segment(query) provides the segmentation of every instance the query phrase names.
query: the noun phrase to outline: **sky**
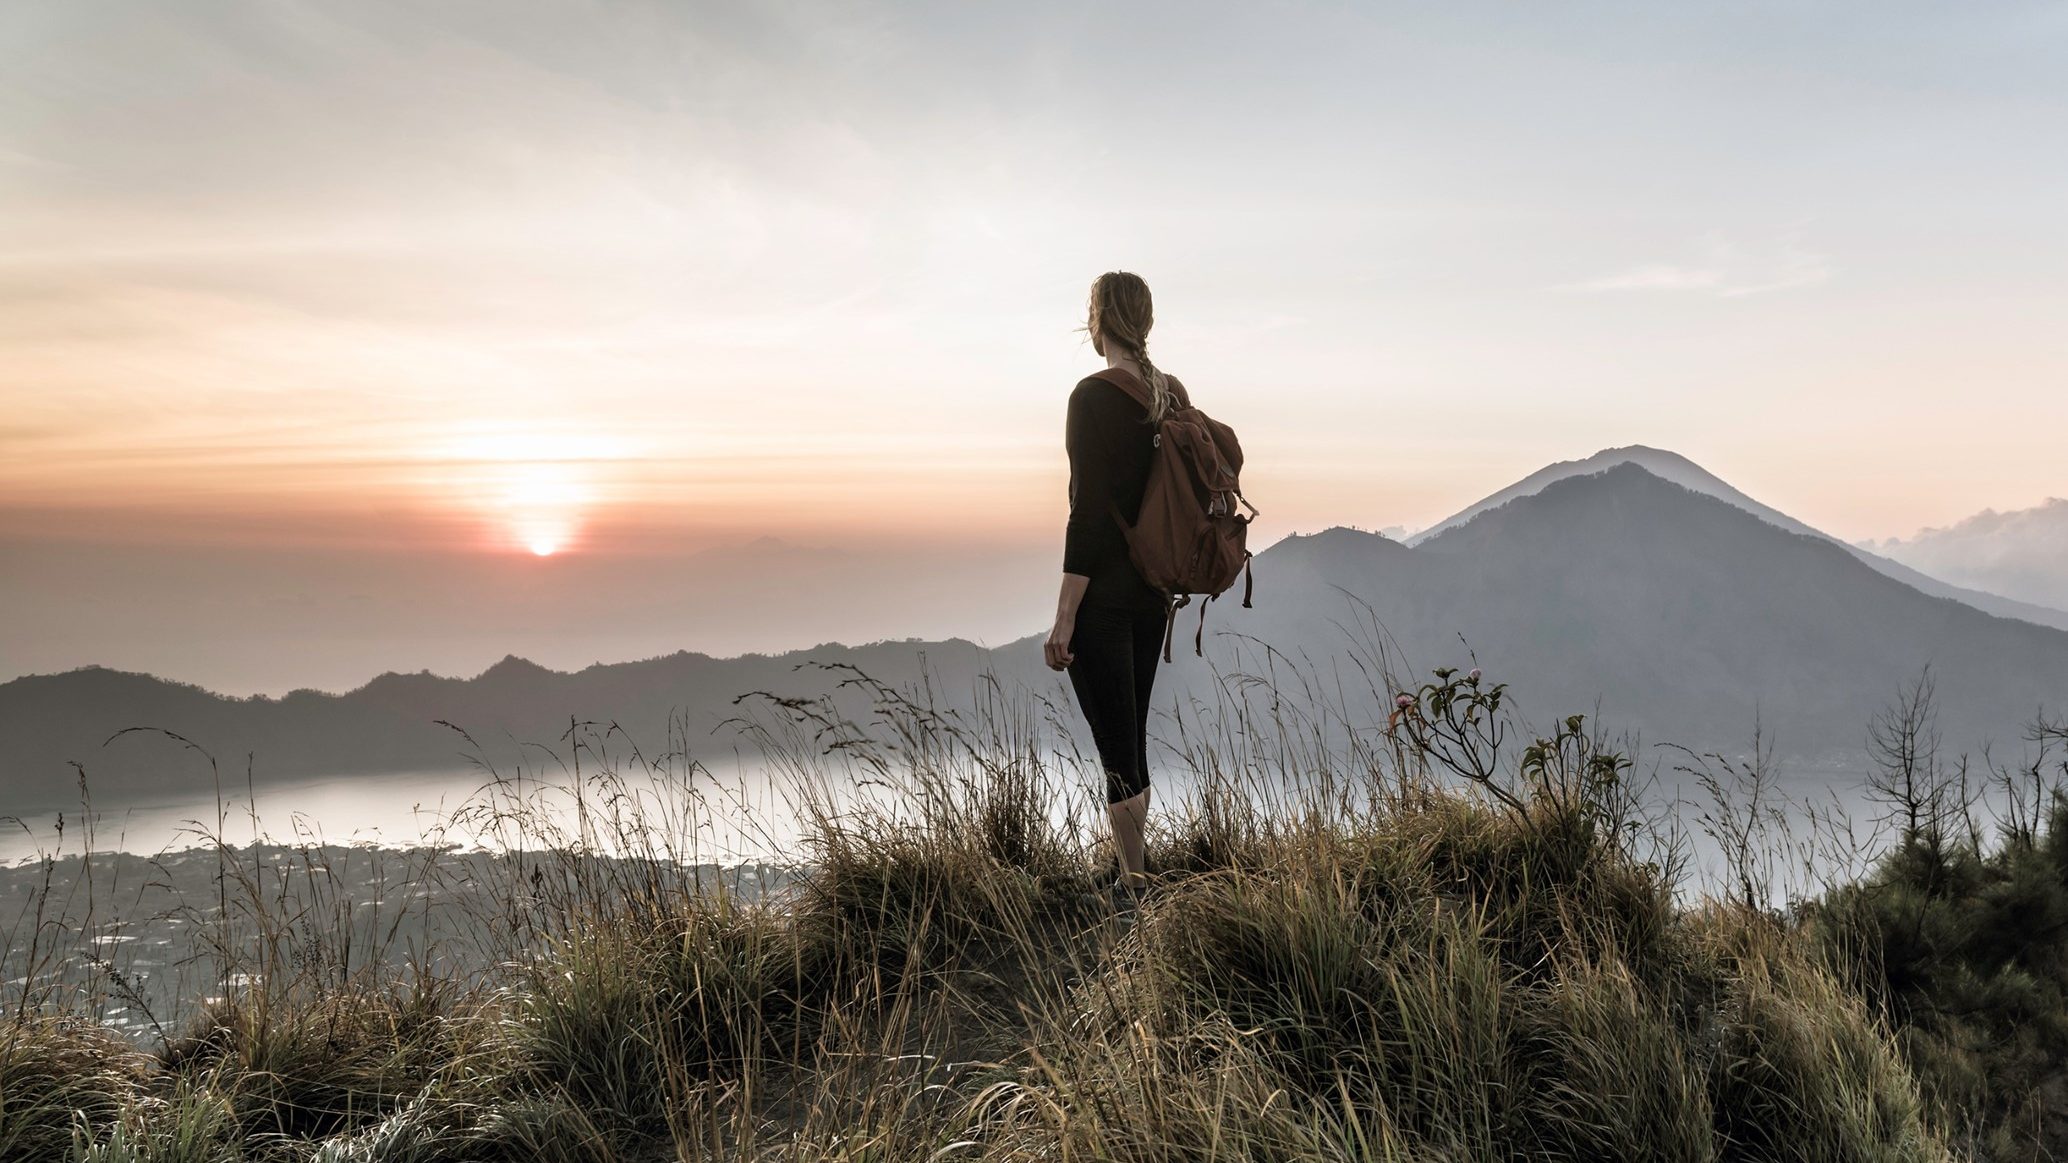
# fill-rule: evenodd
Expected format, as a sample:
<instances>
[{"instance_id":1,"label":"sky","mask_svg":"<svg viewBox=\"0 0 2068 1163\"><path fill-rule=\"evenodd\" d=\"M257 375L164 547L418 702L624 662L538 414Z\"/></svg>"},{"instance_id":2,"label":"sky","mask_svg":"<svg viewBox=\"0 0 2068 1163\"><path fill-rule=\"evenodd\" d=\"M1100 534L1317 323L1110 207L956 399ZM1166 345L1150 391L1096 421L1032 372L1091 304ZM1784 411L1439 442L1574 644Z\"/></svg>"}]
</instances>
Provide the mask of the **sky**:
<instances>
[{"instance_id":1,"label":"sky","mask_svg":"<svg viewBox=\"0 0 2068 1163\"><path fill-rule=\"evenodd\" d=\"M471 673L512 651L561 667L690 649L719 654L914 635L1002 642L1044 629L1054 604L1068 491L1061 422L1070 386L1102 363L1079 332L1090 280L1112 268L1143 274L1156 296L1150 354L1243 437L1255 546L1334 525L1422 528L1546 464L1633 442L1680 451L1758 499L1847 540L1895 538L2068 494L2059 448L2068 410L2068 7L2057 3L1428 4L713 3L64 0L0 12L0 679L100 662L244 693L354 686L384 669Z\"/></svg>"}]
</instances>

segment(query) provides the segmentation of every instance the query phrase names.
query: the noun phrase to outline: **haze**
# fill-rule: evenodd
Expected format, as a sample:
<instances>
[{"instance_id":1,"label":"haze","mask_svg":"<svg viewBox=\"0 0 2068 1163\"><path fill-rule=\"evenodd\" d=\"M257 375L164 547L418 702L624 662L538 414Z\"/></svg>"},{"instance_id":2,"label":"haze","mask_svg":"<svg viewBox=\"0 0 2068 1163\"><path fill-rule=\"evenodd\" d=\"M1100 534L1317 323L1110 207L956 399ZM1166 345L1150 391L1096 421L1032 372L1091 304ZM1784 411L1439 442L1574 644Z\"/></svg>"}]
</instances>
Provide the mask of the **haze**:
<instances>
[{"instance_id":1,"label":"haze","mask_svg":"<svg viewBox=\"0 0 2068 1163\"><path fill-rule=\"evenodd\" d=\"M1764 502L1850 541L1894 537L2060 496L2059 435L2068 430L2067 9L2058 4L1107 5L111 3L13 5L0 22L0 679L102 662L241 693L354 686L384 669L471 673L512 651L560 667L689 649L718 654L905 636L1000 642L1041 628L1053 603L1066 507L1062 406L1072 383L1102 364L1077 332L1090 279L1113 268L1143 273L1158 296L1152 354L1243 435L1257 547L1331 525L1423 527L1550 462L1637 442L1683 453Z\"/></svg>"}]
</instances>

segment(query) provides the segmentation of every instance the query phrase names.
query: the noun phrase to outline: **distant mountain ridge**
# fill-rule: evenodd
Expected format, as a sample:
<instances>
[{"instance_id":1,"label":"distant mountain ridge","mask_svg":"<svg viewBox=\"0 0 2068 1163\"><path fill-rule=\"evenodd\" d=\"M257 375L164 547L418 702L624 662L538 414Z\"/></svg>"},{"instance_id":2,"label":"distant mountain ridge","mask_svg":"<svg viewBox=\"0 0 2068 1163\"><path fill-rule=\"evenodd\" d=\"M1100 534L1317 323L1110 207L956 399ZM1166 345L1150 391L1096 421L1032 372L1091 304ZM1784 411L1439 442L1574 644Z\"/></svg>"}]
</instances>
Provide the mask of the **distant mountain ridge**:
<instances>
[{"instance_id":1,"label":"distant mountain ridge","mask_svg":"<svg viewBox=\"0 0 2068 1163\"><path fill-rule=\"evenodd\" d=\"M1661 478L1731 504L1791 532L1823 538L1837 544L1874 569L1928 594L1959 600L1988 613L2016 618L2068 631L2068 611L1955 584L1922 572L1869 547L1845 542L1751 498L1681 454L1639 445L1606 449L1580 460L1553 463L1407 539L1407 545L1419 545L1464 523L1483 512L1537 492L1553 482L1575 476L1596 474L1619 464L1634 464Z\"/></svg>"},{"instance_id":2,"label":"distant mountain ridge","mask_svg":"<svg viewBox=\"0 0 2068 1163\"><path fill-rule=\"evenodd\" d=\"M922 652L930 672L959 684L972 680L989 653L974 643L954 638L943 642L884 642L854 647L832 643L782 654L717 658L689 651L561 673L511 655L471 678L389 672L341 695L301 689L280 697L235 698L147 675L94 667L0 683L0 735L16 742L0 759L0 814L77 803L79 761L96 795L154 793L176 786L207 788L212 777L206 759L151 731L110 738L131 726L175 731L215 756L225 788L241 785L248 756L258 779L272 781L360 772L450 771L487 761L505 774L547 762L533 745L543 744L569 754L563 739L574 722L594 723L597 736L614 726L612 746L657 757L675 744L704 759L726 753L740 740L718 730L722 720L747 713L734 699L752 690L820 693L848 675L808 667L806 662L855 666L891 681L918 674Z\"/></svg>"},{"instance_id":3,"label":"distant mountain ridge","mask_svg":"<svg viewBox=\"0 0 2068 1163\"><path fill-rule=\"evenodd\" d=\"M1171 709L1195 715L1259 693L1230 676L1276 669L1282 694L1297 698L1283 660L1306 658L1353 722L1382 723L1393 691L1346 658L1369 610L1400 682L1415 683L1436 665L1476 664L1511 687L1514 706L1534 723L1581 712L1655 742L1737 752L1749 745L1755 717L1796 769L1858 767L1867 718L1928 662L1938 677L1947 754L1992 741L2011 750L2035 710L2068 711L2068 632L1983 612L1965 602L1920 591L1815 530L1799 531L1625 461L1592 473L1562 473L1410 545L1342 526L1281 540L1256 556L1254 609L1228 598L1180 610L1172 663L1159 670L1152 732L1169 739ZM720 729L753 690L789 696L833 692L852 666L894 687L917 682L922 666L946 709L975 702L991 675L1007 690L1036 689L1064 713L1059 723L1083 736L1065 676L1045 668L1039 632L990 650L966 641L890 641L723 659L687 652L560 673L511 656L470 679L389 673L341 696L301 690L279 699L229 699L180 683L95 668L0 683L0 812L76 799L78 760L96 791L135 795L209 784L199 757L161 738L108 736L128 726L168 727L213 751L228 783L241 780L247 754L259 779L463 767L471 745L437 719L462 727L503 762L541 762L529 743L559 748L572 722L594 722L651 756L681 745L700 757L730 752L738 738ZM1201 606L1206 612L1205 658L1194 658L1188 644ZM866 722L860 693L849 687L844 707Z\"/></svg>"},{"instance_id":4,"label":"distant mountain ridge","mask_svg":"<svg viewBox=\"0 0 2068 1163\"><path fill-rule=\"evenodd\" d=\"M1926 571L1936 576L2044 606L2068 607L2068 499L2050 497L2035 507L2005 512L1985 510L1943 528L1925 528L1910 537L1863 543L1863 548Z\"/></svg>"}]
</instances>

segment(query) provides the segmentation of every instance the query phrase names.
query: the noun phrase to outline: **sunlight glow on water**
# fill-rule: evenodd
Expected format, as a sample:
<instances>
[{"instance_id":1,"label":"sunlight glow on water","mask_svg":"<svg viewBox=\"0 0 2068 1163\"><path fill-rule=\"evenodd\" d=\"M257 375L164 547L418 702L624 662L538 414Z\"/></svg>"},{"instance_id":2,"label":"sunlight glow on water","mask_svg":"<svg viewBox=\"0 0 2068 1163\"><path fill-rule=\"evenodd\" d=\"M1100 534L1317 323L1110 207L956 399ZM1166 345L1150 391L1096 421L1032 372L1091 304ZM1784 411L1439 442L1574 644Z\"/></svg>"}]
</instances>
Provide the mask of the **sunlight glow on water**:
<instances>
[{"instance_id":1,"label":"sunlight glow on water","mask_svg":"<svg viewBox=\"0 0 2068 1163\"><path fill-rule=\"evenodd\" d=\"M813 857L793 775L763 762L728 758L709 765L699 761L692 775L650 770L589 775L578 790L563 773L496 778L477 770L331 777L258 785L255 809L240 789L218 805L211 794L111 807L99 799L90 838L76 806L0 820L0 867L16 866L46 856L73 856L88 848L147 856L210 846L215 836L234 848L258 842L292 845L342 844L395 849L429 846L496 852L580 847L606 855L655 854L686 864L799 866ZM820 769L809 776L822 805L839 814L861 810L911 821L922 811L912 786L895 786L862 770ZM1699 818L1713 806L1686 799L1678 805L1657 804L1667 822L1675 819L1684 847L1681 892L1726 887L1736 875ZM1858 856L1869 850L1875 808L1854 788L1821 778L1798 778L1777 786L1793 828L1804 827L1800 805L1818 801L1848 817ZM1105 835L1104 812L1087 779L1057 773L1046 794L1051 822L1075 843L1094 845ZM1841 868L1805 852L1776 851L1764 858L1764 873L1772 878L1776 905ZM1189 771L1157 770L1152 829L1178 819L1193 805L1200 783ZM1285 802L1267 814L1282 815L1302 795L1298 788L1252 785L1247 795ZM1846 861L1849 877L1863 869Z\"/></svg>"},{"instance_id":2,"label":"sunlight glow on water","mask_svg":"<svg viewBox=\"0 0 2068 1163\"><path fill-rule=\"evenodd\" d=\"M633 796L633 807L657 834L652 838L688 859L726 863L764 858L795 844L795 828L779 826L791 817L771 781L759 773L715 764L687 782L639 773L623 776L619 786L589 782L579 796L563 777L495 778L477 770L337 776L257 785L255 803L239 788L218 804L212 792L116 805L97 798L90 842L93 851L121 851L145 855L211 845L215 837L235 847L253 842L359 844L394 848L451 844L464 850L534 848L577 839L585 816L595 828L608 829L607 795ZM34 812L0 823L0 867L50 855L76 854L90 846L77 805ZM595 847L608 851L621 847L606 831L591 838Z\"/></svg>"}]
</instances>

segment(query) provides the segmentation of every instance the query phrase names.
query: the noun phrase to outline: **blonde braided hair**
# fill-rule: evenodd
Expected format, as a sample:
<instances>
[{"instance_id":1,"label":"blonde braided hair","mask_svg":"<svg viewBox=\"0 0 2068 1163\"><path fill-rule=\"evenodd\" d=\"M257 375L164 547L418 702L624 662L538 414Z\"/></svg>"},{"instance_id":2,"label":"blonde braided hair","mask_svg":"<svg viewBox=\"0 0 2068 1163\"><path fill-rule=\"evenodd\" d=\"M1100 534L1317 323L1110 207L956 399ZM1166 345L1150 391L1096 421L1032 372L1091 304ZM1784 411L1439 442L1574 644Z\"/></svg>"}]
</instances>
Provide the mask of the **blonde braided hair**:
<instances>
[{"instance_id":1,"label":"blonde braided hair","mask_svg":"<svg viewBox=\"0 0 2068 1163\"><path fill-rule=\"evenodd\" d=\"M1099 276L1092 285L1089 296L1088 321L1083 330L1096 337L1102 334L1107 340L1120 344L1138 365L1151 391L1150 424L1161 422L1174 405L1174 397L1169 389L1166 375L1152 363L1146 348L1147 336L1153 324L1153 304L1149 288L1140 276L1126 271L1111 271Z\"/></svg>"}]
</instances>

